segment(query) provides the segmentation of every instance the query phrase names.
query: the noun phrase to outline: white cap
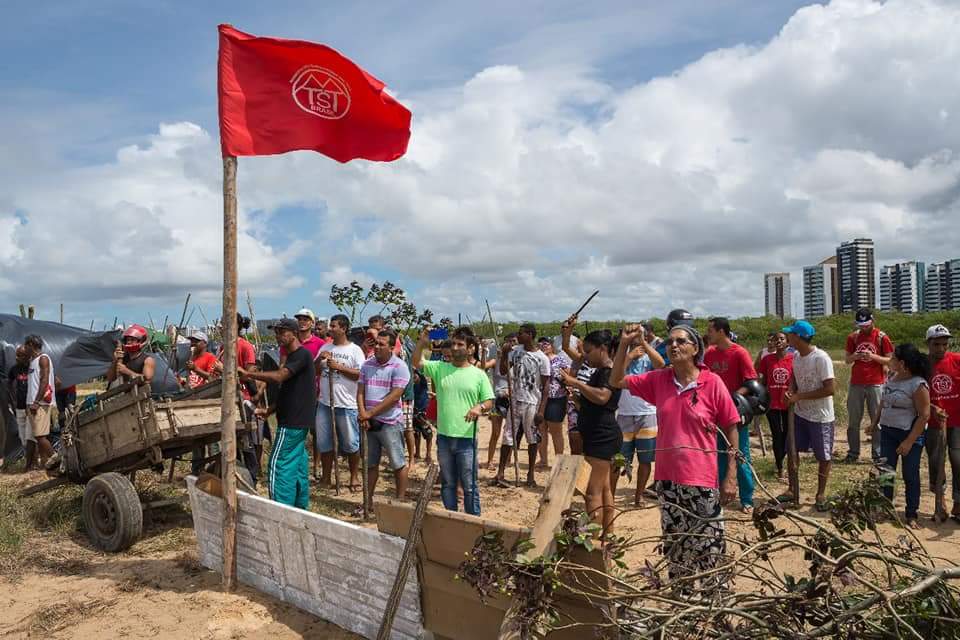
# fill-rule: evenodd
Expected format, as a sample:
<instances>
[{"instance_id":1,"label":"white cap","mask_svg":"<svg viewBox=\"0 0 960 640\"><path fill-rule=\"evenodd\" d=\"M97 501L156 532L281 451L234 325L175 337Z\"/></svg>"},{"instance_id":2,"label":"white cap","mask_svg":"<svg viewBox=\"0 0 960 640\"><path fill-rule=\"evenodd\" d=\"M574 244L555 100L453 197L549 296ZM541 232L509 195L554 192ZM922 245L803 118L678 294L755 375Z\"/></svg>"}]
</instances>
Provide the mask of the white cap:
<instances>
[{"instance_id":1,"label":"white cap","mask_svg":"<svg viewBox=\"0 0 960 640\"><path fill-rule=\"evenodd\" d=\"M294 318L303 316L308 317L313 321L316 322L316 317L313 311L307 308L302 308L294 314Z\"/></svg>"},{"instance_id":2,"label":"white cap","mask_svg":"<svg viewBox=\"0 0 960 640\"><path fill-rule=\"evenodd\" d=\"M948 329L944 325L940 324L936 324L929 327L926 333L926 340L944 337L952 337Z\"/></svg>"},{"instance_id":3,"label":"white cap","mask_svg":"<svg viewBox=\"0 0 960 640\"><path fill-rule=\"evenodd\" d=\"M190 334L189 339L193 339L205 342L209 342L207 335L201 331L195 331Z\"/></svg>"}]
</instances>

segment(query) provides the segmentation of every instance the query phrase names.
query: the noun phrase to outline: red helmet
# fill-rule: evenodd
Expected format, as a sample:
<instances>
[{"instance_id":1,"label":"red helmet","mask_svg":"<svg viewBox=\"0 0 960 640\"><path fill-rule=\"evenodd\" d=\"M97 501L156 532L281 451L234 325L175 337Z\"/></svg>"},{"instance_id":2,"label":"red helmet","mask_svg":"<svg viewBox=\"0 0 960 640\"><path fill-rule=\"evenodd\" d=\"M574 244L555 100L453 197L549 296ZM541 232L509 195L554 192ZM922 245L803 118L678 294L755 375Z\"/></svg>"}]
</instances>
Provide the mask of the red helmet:
<instances>
[{"instance_id":1,"label":"red helmet","mask_svg":"<svg viewBox=\"0 0 960 640\"><path fill-rule=\"evenodd\" d=\"M122 333L122 345L125 352L132 354L136 354L140 352L145 344L148 336L147 331L142 325L132 324ZM135 338L136 342L127 343L126 339L129 337Z\"/></svg>"}]
</instances>

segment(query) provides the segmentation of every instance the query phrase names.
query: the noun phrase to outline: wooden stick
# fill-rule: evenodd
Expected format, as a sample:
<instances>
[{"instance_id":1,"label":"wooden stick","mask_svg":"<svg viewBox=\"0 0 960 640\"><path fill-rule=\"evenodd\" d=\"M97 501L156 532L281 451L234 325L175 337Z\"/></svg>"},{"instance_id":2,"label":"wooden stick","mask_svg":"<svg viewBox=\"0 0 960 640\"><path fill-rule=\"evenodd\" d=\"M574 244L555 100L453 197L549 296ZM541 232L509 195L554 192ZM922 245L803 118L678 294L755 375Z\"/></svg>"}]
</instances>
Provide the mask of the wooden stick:
<instances>
[{"instance_id":1,"label":"wooden stick","mask_svg":"<svg viewBox=\"0 0 960 640\"><path fill-rule=\"evenodd\" d=\"M519 488L519 462L518 464L519 450L518 445L519 435L516 430L515 417L515 390L513 384L512 370L513 366L509 361L509 352L507 352L508 363L507 374L508 389L510 394L509 399L509 414L513 445L513 461L515 473L515 486Z\"/></svg>"},{"instance_id":2,"label":"wooden stick","mask_svg":"<svg viewBox=\"0 0 960 640\"><path fill-rule=\"evenodd\" d=\"M796 504L800 504L799 461L796 445L795 430L795 422L794 407L791 405L788 412L788 431L787 435L788 457L788 478L790 490Z\"/></svg>"},{"instance_id":3,"label":"wooden stick","mask_svg":"<svg viewBox=\"0 0 960 640\"><path fill-rule=\"evenodd\" d=\"M573 315L578 316L589 303L599 294L599 290L596 290L581 306Z\"/></svg>"},{"instance_id":4,"label":"wooden stick","mask_svg":"<svg viewBox=\"0 0 960 640\"><path fill-rule=\"evenodd\" d=\"M377 640L387 640L390 636L394 617L396 613L419 540L426 509L439 469L437 464L433 463L429 466L424 483L419 494L404 549L390 595L387 600L383 618L377 636Z\"/></svg>"},{"instance_id":5,"label":"wooden stick","mask_svg":"<svg viewBox=\"0 0 960 640\"><path fill-rule=\"evenodd\" d=\"M237 566L236 560L237 500L236 464L237 451L236 434L237 410L237 363L236 358L237 334L237 197L236 193L237 157L225 156L223 160L223 197L224 201L223 244L224 267L223 280L223 312L224 334L229 337L223 343L223 376L221 410L221 479L224 499L223 542L223 588L228 591L235 590Z\"/></svg>"},{"instance_id":6,"label":"wooden stick","mask_svg":"<svg viewBox=\"0 0 960 640\"><path fill-rule=\"evenodd\" d=\"M329 395L333 449L333 464L335 491L335 495L340 495L339 457L338 437L335 416L334 387L333 382L333 371L327 362L327 367Z\"/></svg>"},{"instance_id":7,"label":"wooden stick","mask_svg":"<svg viewBox=\"0 0 960 640\"><path fill-rule=\"evenodd\" d=\"M762 428L762 423L759 416L754 418L754 427L758 435L760 441L762 456L766 458L767 452L767 447L766 449L765 439Z\"/></svg>"},{"instance_id":8,"label":"wooden stick","mask_svg":"<svg viewBox=\"0 0 960 640\"><path fill-rule=\"evenodd\" d=\"M60 302L60 324L64 324L64 304Z\"/></svg>"},{"instance_id":9,"label":"wooden stick","mask_svg":"<svg viewBox=\"0 0 960 640\"><path fill-rule=\"evenodd\" d=\"M369 518L369 509L368 505L369 495L367 468L367 433L363 426L359 424L360 430L360 453L362 473L361 474L363 501L363 505L362 514L365 521Z\"/></svg>"}]
</instances>

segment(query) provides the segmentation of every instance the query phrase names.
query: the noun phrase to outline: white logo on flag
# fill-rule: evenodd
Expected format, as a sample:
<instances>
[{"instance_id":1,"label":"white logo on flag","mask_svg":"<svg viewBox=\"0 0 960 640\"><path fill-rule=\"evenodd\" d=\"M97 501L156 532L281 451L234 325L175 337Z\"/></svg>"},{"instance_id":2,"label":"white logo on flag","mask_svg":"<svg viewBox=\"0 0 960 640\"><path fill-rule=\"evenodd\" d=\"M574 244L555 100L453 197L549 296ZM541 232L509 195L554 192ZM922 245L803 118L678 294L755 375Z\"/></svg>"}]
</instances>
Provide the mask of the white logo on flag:
<instances>
[{"instance_id":1,"label":"white logo on flag","mask_svg":"<svg viewBox=\"0 0 960 640\"><path fill-rule=\"evenodd\" d=\"M344 117L347 113L351 105L349 85L341 78L330 70L314 65L306 65L298 70L291 80L292 88L291 93L295 102L303 111L322 118L335 120Z\"/></svg>"}]
</instances>

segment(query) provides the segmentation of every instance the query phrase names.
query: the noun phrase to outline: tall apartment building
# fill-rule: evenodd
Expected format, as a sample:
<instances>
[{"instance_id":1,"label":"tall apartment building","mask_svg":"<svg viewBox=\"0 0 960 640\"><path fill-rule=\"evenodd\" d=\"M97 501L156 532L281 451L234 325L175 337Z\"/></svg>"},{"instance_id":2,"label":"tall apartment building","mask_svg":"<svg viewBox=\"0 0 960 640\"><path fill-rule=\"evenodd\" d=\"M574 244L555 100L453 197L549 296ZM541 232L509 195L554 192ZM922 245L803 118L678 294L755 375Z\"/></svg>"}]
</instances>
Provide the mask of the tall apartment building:
<instances>
[{"instance_id":1,"label":"tall apartment building","mask_svg":"<svg viewBox=\"0 0 960 640\"><path fill-rule=\"evenodd\" d=\"M776 316L782 318L789 316L791 308L791 293L790 274L785 272L777 272L775 273L766 273L764 277L765 299L765 314L769 316Z\"/></svg>"},{"instance_id":2,"label":"tall apartment building","mask_svg":"<svg viewBox=\"0 0 960 640\"><path fill-rule=\"evenodd\" d=\"M926 270L924 298L924 310L929 311L956 310L960 309L960 257L940 263L929 264Z\"/></svg>"},{"instance_id":3,"label":"tall apartment building","mask_svg":"<svg viewBox=\"0 0 960 640\"><path fill-rule=\"evenodd\" d=\"M835 314L839 312L839 289L837 273L837 256L832 256L815 265L803 267L803 282L804 316L808 318Z\"/></svg>"},{"instance_id":4,"label":"tall apartment building","mask_svg":"<svg viewBox=\"0 0 960 640\"><path fill-rule=\"evenodd\" d=\"M914 313L924 310L925 272L924 262L912 261L888 265L881 267L879 282L880 286L880 309L886 311L898 311L908 313Z\"/></svg>"},{"instance_id":5,"label":"tall apartment building","mask_svg":"<svg viewBox=\"0 0 960 640\"><path fill-rule=\"evenodd\" d=\"M843 242L836 250L838 280L839 284L839 313L853 312L862 307L872 308L876 303L876 279L874 255L874 244L872 239L860 238L847 242Z\"/></svg>"}]
</instances>

